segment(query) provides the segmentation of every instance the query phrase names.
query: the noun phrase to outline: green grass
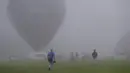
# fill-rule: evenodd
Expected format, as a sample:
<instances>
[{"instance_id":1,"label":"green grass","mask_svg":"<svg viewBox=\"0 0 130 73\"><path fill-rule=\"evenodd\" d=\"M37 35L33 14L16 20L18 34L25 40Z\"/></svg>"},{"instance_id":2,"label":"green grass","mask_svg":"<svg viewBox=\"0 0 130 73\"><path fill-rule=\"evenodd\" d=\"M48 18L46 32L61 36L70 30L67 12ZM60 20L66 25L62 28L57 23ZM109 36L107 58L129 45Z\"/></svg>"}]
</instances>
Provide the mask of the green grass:
<instances>
[{"instance_id":1,"label":"green grass","mask_svg":"<svg viewBox=\"0 0 130 73\"><path fill-rule=\"evenodd\" d=\"M52 71L48 71L48 64L47 62L37 61L27 61L21 62L23 61L19 62L21 61L13 61L15 62L11 61L13 62L1 62L0 65L0 73L130 73L130 62L126 61L97 61L93 62L95 61L88 62L84 61L78 62L57 62L55 65L54 69Z\"/></svg>"}]
</instances>

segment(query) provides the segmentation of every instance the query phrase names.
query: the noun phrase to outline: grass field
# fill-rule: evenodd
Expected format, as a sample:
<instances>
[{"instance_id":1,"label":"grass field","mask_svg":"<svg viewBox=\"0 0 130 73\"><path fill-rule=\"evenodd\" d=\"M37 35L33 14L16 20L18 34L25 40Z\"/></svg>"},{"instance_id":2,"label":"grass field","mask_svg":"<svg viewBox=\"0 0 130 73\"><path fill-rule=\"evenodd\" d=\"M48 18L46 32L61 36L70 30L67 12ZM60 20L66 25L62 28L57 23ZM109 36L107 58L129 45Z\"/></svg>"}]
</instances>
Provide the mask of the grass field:
<instances>
[{"instance_id":1,"label":"grass field","mask_svg":"<svg viewBox=\"0 0 130 73\"><path fill-rule=\"evenodd\" d=\"M52 71L48 71L48 64L47 62L37 61L23 61L25 62L19 61L14 61L10 62L1 62L0 65L0 73L130 73L130 62L126 61L90 61L92 62L88 61L90 62L85 61L77 62L57 62L55 65L54 69Z\"/></svg>"}]
</instances>

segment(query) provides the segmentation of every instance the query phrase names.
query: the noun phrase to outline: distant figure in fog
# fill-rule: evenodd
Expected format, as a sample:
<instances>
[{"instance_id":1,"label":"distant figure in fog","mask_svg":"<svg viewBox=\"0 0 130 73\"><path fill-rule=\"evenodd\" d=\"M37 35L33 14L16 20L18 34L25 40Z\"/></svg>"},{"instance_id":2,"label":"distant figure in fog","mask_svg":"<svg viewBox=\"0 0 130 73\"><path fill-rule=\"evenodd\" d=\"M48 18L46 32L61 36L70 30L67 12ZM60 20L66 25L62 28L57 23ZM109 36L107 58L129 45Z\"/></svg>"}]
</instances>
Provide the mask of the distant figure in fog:
<instances>
[{"instance_id":1,"label":"distant figure in fog","mask_svg":"<svg viewBox=\"0 0 130 73\"><path fill-rule=\"evenodd\" d=\"M92 56L94 60L97 59L98 53L97 54L96 50L95 48L92 54Z\"/></svg>"},{"instance_id":2,"label":"distant figure in fog","mask_svg":"<svg viewBox=\"0 0 130 73\"><path fill-rule=\"evenodd\" d=\"M76 58L80 57L79 56L78 52L76 52Z\"/></svg>"},{"instance_id":3,"label":"distant figure in fog","mask_svg":"<svg viewBox=\"0 0 130 73\"><path fill-rule=\"evenodd\" d=\"M56 64L55 57L55 52L54 54L53 49L51 49L47 56L49 64L49 70L51 70L54 64L55 62Z\"/></svg>"}]
</instances>

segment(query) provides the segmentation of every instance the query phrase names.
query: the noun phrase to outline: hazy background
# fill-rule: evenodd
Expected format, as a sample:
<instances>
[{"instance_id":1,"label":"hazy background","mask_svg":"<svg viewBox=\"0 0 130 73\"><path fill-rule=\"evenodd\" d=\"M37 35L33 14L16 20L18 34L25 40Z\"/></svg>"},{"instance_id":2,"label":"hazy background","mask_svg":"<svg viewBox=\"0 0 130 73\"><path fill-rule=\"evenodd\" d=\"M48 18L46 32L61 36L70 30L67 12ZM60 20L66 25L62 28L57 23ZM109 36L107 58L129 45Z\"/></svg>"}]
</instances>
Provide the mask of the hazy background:
<instances>
[{"instance_id":1,"label":"hazy background","mask_svg":"<svg viewBox=\"0 0 130 73\"><path fill-rule=\"evenodd\" d=\"M122 11L123 7L119 7L121 6L119 0L66 0L66 7L67 11L63 25L62 25L54 38L46 48L47 49L49 49L53 47L57 52L63 52L65 53L73 51L74 51L86 52L91 53L95 47L100 54L99 56L103 55L104 56L109 56L114 55L114 49L116 45L116 44L119 40L125 33L124 27L123 22L124 24L124 16L123 18L124 12ZM8 0L0 0L0 59L6 59L10 56L26 57L27 55L33 51L29 45L23 40L20 37L13 28L7 16L7 14L6 9L8 4Z\"/></svg>"},{"instance_id":2,"label":"hazy background","mask_svg":"<svg viewBox=\"0 0 130 73\"><path fill-rule=\"evenodd\" d=\"M0 20L0 59L6 59L10 56L14 56L23 57L27 56L28 53L32 51L32 50L28 44L24 41L22 39L13 28L7 16L7 11L6 13L7 8L6 10L8 4L8 0L0 0L0 11L1 9L0 13L0 17L1 15Z\"/></svg>"},{"instance_id":3,"label":"hazy background","mask_svg":"<svg viewBox=\"0 0 130 73\"><path fill-rule=\"evenodd\" d=\"M100 51L100 57L103 56L109 56L114 55L114 49L116 45L116 44L119 40L125 33L126 32L124 29L124 11L121 10L124 8L121 2L116 0L78 0L66 0L67 12L66 18L63 25L59 30L59 31L51 43L48 47L49 48L54 47L60 51L68 52L68 50L71 51L79 51L91 53L92 52L95 47L99 53Z\"/></svg>"}]
</instances>

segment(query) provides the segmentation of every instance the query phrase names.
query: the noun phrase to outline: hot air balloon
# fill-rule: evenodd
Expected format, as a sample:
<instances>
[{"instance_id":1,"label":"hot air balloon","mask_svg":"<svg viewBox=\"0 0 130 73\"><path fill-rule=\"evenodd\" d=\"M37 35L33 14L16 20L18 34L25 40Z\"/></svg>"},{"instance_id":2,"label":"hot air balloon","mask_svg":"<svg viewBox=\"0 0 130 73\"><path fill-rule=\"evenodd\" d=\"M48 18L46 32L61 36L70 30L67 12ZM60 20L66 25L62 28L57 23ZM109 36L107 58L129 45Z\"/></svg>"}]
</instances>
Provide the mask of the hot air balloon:
<instances>
[{"instance_id":1,"label":"hot air balloon","mask_svg":"<svg viewBox=\"0 0 130 73\"><path fill-rule=\"evenodd\" d=\"M21 37L36 51L38 51L40 50L48 44L53 38L60 25L61 25L64 19L65 11L65 4L64 0L9 0L9 4L7 8L7 12L10 20L13 26Z\"/></svg>"},{"instance_id":2,"label":"hot air balloon","mask_svg":"<svg viewBox=\"0 0 130 73\"><path fill-rule=\"evenodd\" d=\"M129 32L125 34L119 41L116 46L115 51L116 55L123 56L124 56L128 59L130 59L130 32Z\"/></svg>"},{"instance_id":3,"label":"hot air balloon","mask_svg":"<svg viewBox=\"0 0 130 73\"><path fill-rule=\"evenodd\" d=\"M121 38L116 45L115 50L116 55L118 56L122 56L126 58L126 59L130 59L130 9L129 8L130 4L129 6L130 1L128 0L122 0L124 1L120 0L119 0L119 4L120 8L118 9L121 11L118 11L121 17L120 16L121 19L120 20L121 22L122 20L121 25L123 25L124 29L123 31L125 32L125 36L124 34L122 38L121 36Z\"/></svg>"}]
</instances>

